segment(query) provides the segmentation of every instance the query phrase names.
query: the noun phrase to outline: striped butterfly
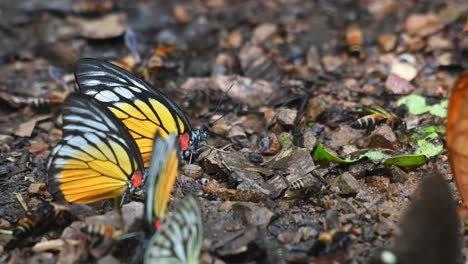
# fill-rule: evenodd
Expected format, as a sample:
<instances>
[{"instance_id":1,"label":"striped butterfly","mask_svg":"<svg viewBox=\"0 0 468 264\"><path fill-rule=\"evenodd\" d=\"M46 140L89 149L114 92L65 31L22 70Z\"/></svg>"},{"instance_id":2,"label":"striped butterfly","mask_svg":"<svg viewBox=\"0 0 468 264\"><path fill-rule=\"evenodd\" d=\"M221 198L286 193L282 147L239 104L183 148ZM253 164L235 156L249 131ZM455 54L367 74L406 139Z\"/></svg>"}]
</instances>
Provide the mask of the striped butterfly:
<instances>
[{"instance_id":1,"label":"striped butterfly","mask_svg":"<svg viewBox=\"0 0 468 264\"><path fill-rule=\"evenodd\" d=\"M87 58L79 60L76 68L75 75L77 81L81 92L91 96L106 106L117 118L121 119L135 140L140 152L145 167L149 166L150 159L155 133L157 131L166 138L171 132L179 136L180 146L183 156L187 157L197 149L199 143L205 140L207 136L206 132L192 129L186 116L176 104L159 90L152 87L145 82L139 79L127 71L120 68L110 63L95 59Z\"/></svg>"},{"instance_id":2,"label":"striped butterfly","mask_svg":"<svg viewBox=\"0 0 468 264\"><path fill-rule=\"evenodd\" d=\"M199 256L202 244L202 227L201 214L198 202L194 196L188 195L181 201L175 205L176 210L173 213L171 218L164 223L160 231L156 232L151 238L145 252L144 259L144 263L175 264L194 264L199 263Z\"/></svg>"},{"instance_id":3,"label":"striped butterfly","mask_svg":"<svg viewBox=\"0 0 468 264\"><path fill-rule=\"evenodd\" d=\"M69 202L84 204L106 199L118 197L128 191L132 192L141 187L143 180L143 163L135 142L121 122L106 108L90 97L80 94L72 94L66 99L63 111L63 139L51 152L47 163L48 175L48 186L50 193Z\"/></svg>"},{"instance_id":4,"label":"striped butterfly","mask_svg":"<svg viewBox=\"0 0 468 264\"><path fill-rule=\"evenodd\" d=\"M147 194L145 208L145 219L149 226L149 230L153 232L160 229L162 220L163 220L166 207L177 176L177 172L179 163L177 142L175 134L170 134L166 140L159 133L155 138L151 160L151 164L149 168Z\"/></svg>"}]
</instances>

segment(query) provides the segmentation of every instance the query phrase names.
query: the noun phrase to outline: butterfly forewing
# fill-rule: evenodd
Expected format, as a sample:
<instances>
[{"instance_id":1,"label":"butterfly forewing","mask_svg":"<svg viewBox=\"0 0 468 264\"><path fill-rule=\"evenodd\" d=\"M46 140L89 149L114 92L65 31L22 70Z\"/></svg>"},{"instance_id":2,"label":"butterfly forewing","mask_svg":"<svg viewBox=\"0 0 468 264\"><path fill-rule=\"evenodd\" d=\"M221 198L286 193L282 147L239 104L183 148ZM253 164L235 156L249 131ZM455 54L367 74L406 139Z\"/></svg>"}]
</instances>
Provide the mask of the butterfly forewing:
<instances>
[{"instance_id":1,"label":"butterfly forewing","mask_svg":"<svg viewBox=\"0 0 468 264\"><path fill-rule=\"evenodd\" d=\"M123 122L136 142L141 154L145 167L149 165L155 132L157 131L166 138L171 132L179 136L191 131L189 122L185 115L175 103L158 90L153 88L130 73L112 64L95 59L88 59L82 59L78 62L75 75L81 91L82 92L91 96L102 103L116 116Z\"/></svg>"},{"instance_id":2,"label":"butterfly forewing","mask_svg":"<svg viewBox=\"0 0 468 264\"><path fill-rule=\"evenodd\" d=\"M468 202L468 71L464 71L456 83L450 97L447 120L447 145L451 167L453 171L455 180L460 193L465 203Z\"/></svg>"},{"instance_id":3,"label":"butterfly forewing","mask_svg":"<svg viewBox=\"0 0 468 264\"><path fill-rule=\"evenodd\" d=\"M195 197L189 195L175 206L176 210L171 217L163 226L161 230L153 235L146 250L144 262L147 263L175 264L198 263L199 256L202 242L202 229L201 214L198 202Z\"/></svg>"},{"instance_id":4,"label":"butterfly forewing","mask_svg":"<svg viewBox=\"0 0 468 264\"><path fill-rule=\"evenodd\" d=\"M83 95L72 94L67 98L64 108L64 125L63 129L64 139L52 150L47 164L48 170L48 187L51 193L70 202L81 203L89 203L119 196L126 191L134 174L142 170L142 163L135 144L123 125L119 123L107 109L101 106L91 98Z\"/></svg>"}]
</instances>

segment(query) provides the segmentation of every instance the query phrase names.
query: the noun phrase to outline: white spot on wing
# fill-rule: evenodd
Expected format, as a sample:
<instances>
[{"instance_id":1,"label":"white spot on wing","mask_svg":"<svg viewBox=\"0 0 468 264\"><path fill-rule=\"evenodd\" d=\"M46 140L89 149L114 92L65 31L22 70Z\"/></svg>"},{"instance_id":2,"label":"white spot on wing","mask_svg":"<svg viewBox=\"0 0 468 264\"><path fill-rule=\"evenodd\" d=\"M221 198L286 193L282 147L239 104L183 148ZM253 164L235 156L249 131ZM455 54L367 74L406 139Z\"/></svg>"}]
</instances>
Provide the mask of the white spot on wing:
<instances>
[{"instance_id":1,"label":"white spot on wing","mask_svg":"<svg viewBox=\"0 0 468 264\"><path fill-rule=\"evenodd\" d=\"M119 97L113 92L108 90L104 90L95 95L95 99L102 102L114 102L119 101Z\"/></svg>"},{"instance_id":2,"label":"white spot on wing","mask_svg":"<svg viewBox=\"0 0 468 264\"><path fill-rule=\"evenodd\" d=\"M118 87L114 89L114 92L127 99L133 99L134 97L133 93L129 90L126 88L122 87Z\"/></svg>"}]
</instances>

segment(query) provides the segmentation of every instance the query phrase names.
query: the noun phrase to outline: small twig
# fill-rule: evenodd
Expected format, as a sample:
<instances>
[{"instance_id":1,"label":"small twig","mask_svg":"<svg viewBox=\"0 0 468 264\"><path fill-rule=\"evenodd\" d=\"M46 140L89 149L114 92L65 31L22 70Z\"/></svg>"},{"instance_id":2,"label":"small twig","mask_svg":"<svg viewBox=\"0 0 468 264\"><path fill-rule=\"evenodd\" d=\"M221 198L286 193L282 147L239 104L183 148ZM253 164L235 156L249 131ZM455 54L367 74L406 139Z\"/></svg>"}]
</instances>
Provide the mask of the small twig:
<instances>
[{"instance_id":1,"label":"small twig","mask_svg":"<svg viewBox=\"0 0 468 264\"><path fill-rule=\"evenodd\" d=\"M15 193L16 198L22 207L23 207L24 211L28 213L29 211L29 209L21 194L22 193Z\"/></svg>"},{"instance_id":2,"label":"small twig","mask_svg":"<svg viewBox=\"0 0 468 264\"><path fill-rule=\"evenodd\" d=\"M83 242L79 240L67 239L57 239L55 240L46 241L42 242L39 242L33 246L32 250L35 252L39 252L51 250L61 250L66 244L77 245Z\"/></svg>"}]
</instances>

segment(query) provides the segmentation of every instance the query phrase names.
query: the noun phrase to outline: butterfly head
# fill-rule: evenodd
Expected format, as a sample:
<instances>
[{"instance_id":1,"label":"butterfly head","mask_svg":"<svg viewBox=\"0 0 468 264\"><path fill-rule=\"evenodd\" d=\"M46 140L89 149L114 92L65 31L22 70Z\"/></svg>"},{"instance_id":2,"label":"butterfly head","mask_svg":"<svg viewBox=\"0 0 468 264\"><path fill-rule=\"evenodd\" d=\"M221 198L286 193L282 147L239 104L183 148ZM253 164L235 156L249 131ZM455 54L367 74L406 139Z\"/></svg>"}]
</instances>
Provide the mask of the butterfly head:
<instances>
[{"instance_id":1,"label":"butterfly head","mask_svg":"<svg viewBox=\"0 0 468 264\"><path fill-rule=\"evenodd\" d=\"M187 133L180 135L181 151L181 155L184 159L189 157L194 153L196 153L199 148L199 144L205 141L206 141L207 137L208 137L208 133L205 131L197 129L198 130L194 130L189 133Z\"/></svg>"}]
</instances>

